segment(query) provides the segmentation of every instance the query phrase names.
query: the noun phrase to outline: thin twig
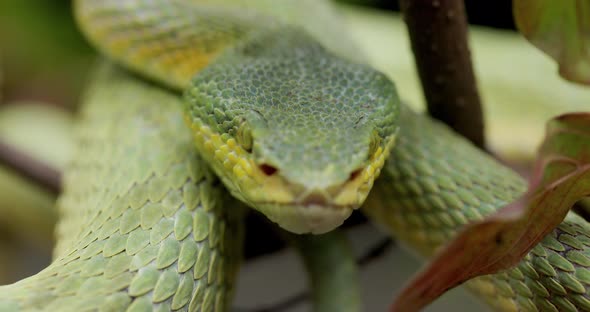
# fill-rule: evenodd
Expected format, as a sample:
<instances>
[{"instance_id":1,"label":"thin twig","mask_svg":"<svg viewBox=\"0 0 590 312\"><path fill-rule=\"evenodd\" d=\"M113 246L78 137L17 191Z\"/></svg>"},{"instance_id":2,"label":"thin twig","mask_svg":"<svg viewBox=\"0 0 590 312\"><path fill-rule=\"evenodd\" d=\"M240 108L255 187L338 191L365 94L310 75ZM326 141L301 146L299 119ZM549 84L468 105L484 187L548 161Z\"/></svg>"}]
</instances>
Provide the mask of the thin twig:
<instances>
[{"instance_id":1,"label":"thin twig","mask_svg":"<svg viewBox=\"0 0 590 312\"><path fill-rule=\"evenodd\" d=\"M272 304L266 307L249 309L247 308L237 308L239 307L232 308L232 312L272 312L283 311L294 307L310 299L312 295L307 291L302 291L287 298L277 303ZM394 242L391 238L387 237L380 240L357 259L356 260L357 265L362 269L385 254L390 247L394 246Z\"/></svg>"},{"instance_id":2,"label":"thin twig","mask_svg":"<svg viewBox=\"0 0 590 312\"><path fill-rule=\"evenodd\" d=\"M480 99L472 66L467 35L467 22L463 0L400 0L400 4L409 33L417 67L430 114L434 117L444 122L478 146L483 148L485 144L483 116Z\"/></svg>"},{"instance_id":3,"label":"thin twig","mask_svg":"<svg viewBox=\"0 0 590 312\"><path fill-rule=\"evenodd\" d=\"M49 166L18 150L14 147L4 142L0 141L0 163L7 166L31 181L52 192L57 193L61 190L60 175L58 170Z\"/></svg>"},{"instance_id":4,"label":"thin twig","mask_svg":"<svg viewBox=\"0 0 590 312\"><path fill-rule=\"evenodd\" d=\"M362 268L371 263L375 260L381 258L391 247L395 246L393 239L390 237L385 237L375 245L370 248L364 255L357 259L357 265Z\"/></svg>"}]
</instances>

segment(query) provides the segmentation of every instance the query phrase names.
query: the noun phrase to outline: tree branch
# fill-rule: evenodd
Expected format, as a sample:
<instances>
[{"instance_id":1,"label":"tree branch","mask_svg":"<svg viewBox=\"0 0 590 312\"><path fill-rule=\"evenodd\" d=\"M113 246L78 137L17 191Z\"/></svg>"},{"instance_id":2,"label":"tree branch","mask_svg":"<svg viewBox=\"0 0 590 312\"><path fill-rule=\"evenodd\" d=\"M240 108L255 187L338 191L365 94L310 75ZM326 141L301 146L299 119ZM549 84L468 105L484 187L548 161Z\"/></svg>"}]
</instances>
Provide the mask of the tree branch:
<instances>
[{"instance_id":1,"label":"tree branch","mask_svg":"<svg viewBox=\"0 0 590 312\"><path fill-rule=\"evenodd\" d=\"M1 141L0 142L0 164L3 164L12 169L26 178L46 189L55 193L60 192L60 173L55 169L18 150L12 146Z\"/></svg>"},{"instance_id":2,"label":"tree branch","mask_svg":"<svg viewBox=\"0 0 590 312\"><path fill-rule=\"evenodd\" d=\"M409 33L417 67L430 114L435 118L444 122L481 148L485 145L483 116L480 97L477 90L476 81L471 62L467 36L467 22L463 0L400 0L400 4Z\"/></svg>"}]
</instances>

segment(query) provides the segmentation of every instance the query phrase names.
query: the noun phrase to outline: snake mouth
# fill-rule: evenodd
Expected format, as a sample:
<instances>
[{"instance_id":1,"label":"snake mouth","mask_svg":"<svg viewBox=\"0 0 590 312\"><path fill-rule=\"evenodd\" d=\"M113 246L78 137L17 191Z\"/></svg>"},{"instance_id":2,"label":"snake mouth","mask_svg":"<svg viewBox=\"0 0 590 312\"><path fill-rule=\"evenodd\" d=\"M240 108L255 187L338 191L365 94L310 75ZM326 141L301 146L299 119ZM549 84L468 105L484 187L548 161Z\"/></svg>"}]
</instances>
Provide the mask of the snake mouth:
<instances>
[{"instance_id":1,"label":"snake mouth","mask_svg":"<svg viewBox=\"0 0 590 312\"><path fill-rule=\"evenodd\" d=\"M285 180L281 179L284 185L279 189L285 189L289 190L290 198L284 201L268 200L255 201L250 202L250 206L262 213L269 219L274 222L287 231L299 234L322 234L330 231L338 227L350 216L353 211L361 206L363 200L358 197L358 181L355 176L353 179L342 184L329 188L305 189L303 186L289 183ZM270 192L264 192L261 194L267 194ZM353 184L351 189L349 184Z\"/></svg>"},{"instance_id":2,"label":"snake mouth","mask_svg":"<svg viewBox=\"0 0 590 312\"><path fill-rule=\"evenodd\" d=\"M264 214L267 218L281 226L285 230L298 234L322 234L330 231L341 225L351 214L355 208L351 205L320 204L308 202L309 203L293 203L289 204L281 203L262 203L257 205L258 210Z\"/></svg>"}]
</instances>

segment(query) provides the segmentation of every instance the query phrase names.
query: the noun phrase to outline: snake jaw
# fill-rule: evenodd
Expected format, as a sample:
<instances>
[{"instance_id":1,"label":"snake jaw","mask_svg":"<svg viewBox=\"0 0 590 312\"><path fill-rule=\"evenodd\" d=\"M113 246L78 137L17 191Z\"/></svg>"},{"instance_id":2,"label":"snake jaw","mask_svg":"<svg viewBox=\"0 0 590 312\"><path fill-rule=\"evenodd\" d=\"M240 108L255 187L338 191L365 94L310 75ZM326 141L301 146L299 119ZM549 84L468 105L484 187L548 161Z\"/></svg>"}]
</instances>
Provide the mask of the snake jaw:
<instances>
[{"instance_id":1,"label":"snake jaw","mask_svg":"<svg viewBox=\"0 0 590 312\"><path fill-rule=\"evenodd\" d=\"M354 209L349 206L333 206L317 205L313 204L305 206L297 205L269 203L270 204L259 204L257 208L262 213L268 218L279 225L284 229L290 232L298 234L322 234L330 231L341 225L350 215Z\"/></svg>"}]
</instances>

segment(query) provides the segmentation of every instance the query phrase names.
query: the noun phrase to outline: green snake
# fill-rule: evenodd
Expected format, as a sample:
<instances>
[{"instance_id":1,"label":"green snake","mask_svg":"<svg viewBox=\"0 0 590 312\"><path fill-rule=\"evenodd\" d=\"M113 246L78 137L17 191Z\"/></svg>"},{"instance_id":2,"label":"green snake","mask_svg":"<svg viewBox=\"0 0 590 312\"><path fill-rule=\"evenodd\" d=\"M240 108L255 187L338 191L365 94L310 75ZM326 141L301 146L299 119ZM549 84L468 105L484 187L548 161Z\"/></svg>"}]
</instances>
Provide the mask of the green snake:
<instances>
[{"instance_id":1,"label":"green snake","mask_svg":"<svg viewBox=\"0 0 590 312\"><path fill-rule=\"evenodd\" d=\"M229 309L234 282L240 259L244 205L255 209L286 230L296 233L325 233L337 228L357 207L423 257L431 255L467 222L478 220L516 199L527 188L524 180L439 123L406 108L398 98L393 84L383 75L352 58L354 46L327 39L331 29L317 31L321 24L305 14L330 11L326 3L317 1L109 0L77 0L74 4L77 20L90 41L116 65L107 64L98 69L85 97L77 130L77 151L64 176L64 192L57 203L61 214L53 263L40 273L11 285L0 287L0 311L164 311L175 310L208 311ZM477 278L466 284L497 310L513 311L590 311L590 232L585 221L571 213L565 221L532 250L518 266L505 272ZM330 307L355 306L356 286L346 284L355 272L337 231L324 235L295 238L312 273L318 310L330 311Z\"/></svg>"}]
</instances>

